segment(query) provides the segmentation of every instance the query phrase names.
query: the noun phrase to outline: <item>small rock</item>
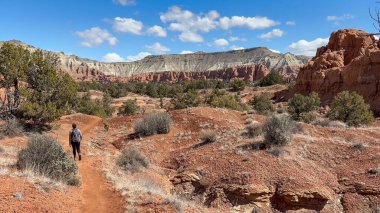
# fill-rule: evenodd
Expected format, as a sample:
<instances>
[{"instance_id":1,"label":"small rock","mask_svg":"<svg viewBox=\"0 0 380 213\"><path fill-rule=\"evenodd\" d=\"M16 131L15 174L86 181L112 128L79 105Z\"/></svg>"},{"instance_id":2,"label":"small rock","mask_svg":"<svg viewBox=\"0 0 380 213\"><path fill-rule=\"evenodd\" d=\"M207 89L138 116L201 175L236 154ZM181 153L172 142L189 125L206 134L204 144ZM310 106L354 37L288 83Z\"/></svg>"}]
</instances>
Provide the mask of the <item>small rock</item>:
<instances>
[{"instance_id":1,"label":"small rock","mask_svg":"<svg viewBox=\"0 0 380 213\"><path fill-rule=\"evenodd\" d=\"M17 200L22 200L23 196L22 192L15 192L14 195Z\"/></svg>"}]
</instances>

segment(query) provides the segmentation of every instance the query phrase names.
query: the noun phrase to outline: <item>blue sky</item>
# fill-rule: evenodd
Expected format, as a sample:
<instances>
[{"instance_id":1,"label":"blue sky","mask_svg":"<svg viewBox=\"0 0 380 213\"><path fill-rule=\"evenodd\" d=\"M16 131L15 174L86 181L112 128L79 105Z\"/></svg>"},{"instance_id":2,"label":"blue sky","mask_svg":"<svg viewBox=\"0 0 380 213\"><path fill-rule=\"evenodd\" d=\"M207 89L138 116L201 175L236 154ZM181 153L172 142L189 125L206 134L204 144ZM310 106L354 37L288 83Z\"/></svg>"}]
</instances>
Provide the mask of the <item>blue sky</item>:
<instances>
[{"instance_id":1,"label":"blue sky","mask_svg":"<svg viewBox=\"0 0 380 213\"><path fill-rule=\"evenodd\" d=\"M288 52L299 54L313 55L317 47L325 44L331 32L344 28L352 28L361 29L371 32L376 32L369 17L368 9L376 7L375 0L252 0L145 0L34 0L14 0L0 2L0 40L17 39L43 49L63 52L101 61L129 61L139 59L150 54L172 54L201 51L210 52L264 46L283 53Z\"/></svg>"}]
</instances>

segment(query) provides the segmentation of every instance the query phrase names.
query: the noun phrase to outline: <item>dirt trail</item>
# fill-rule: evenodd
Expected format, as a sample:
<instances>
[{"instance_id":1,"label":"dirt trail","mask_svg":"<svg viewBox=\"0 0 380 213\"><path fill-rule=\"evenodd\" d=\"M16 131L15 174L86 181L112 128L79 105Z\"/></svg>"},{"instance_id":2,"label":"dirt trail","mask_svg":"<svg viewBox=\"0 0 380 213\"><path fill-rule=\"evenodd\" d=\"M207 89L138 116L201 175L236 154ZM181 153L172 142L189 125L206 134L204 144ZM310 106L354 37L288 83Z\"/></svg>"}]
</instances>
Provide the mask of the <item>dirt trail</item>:
<instances>
[{"instance_id":1,"label":"dirt trail","mask_svg":"<svg viewBox=\"0 0 380 213\"><path fill-rule=\"evenodd\" d=\"M92 130L94 130L95 126L101 122L101 119L95 118L88 123L84 126L79 126L84 136L84 143L82 143L81 150L83 154L82 161L77 161L77 162L82 180L82 192L83 204L81 208L73 210L73 212L83 213L116 213L123 212L123 198L116 192L112 188L111 184L109 184L103 175L101 171L101 156L86 156L86 152L87 154L91 148L87 146L89 138L92 134ZM64 145L68 150L68 133L70 126L64 125L68 127L59 132L58 138Z\"/></svg>"}]
</instances>

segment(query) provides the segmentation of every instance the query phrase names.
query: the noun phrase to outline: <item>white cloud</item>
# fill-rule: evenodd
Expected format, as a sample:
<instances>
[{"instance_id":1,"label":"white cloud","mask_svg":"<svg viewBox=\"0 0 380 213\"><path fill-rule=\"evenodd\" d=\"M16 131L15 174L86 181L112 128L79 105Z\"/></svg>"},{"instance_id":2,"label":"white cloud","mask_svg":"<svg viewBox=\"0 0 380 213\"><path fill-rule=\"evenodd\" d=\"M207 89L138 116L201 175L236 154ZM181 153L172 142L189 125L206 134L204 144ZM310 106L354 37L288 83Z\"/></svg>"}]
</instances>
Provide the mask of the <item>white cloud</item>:
<instances>
[{"instance_id":1,"label":"white cloud","mask_svg":"<svg viewBox=\"0 0 380 213\"><path fill-rule=\"evenodd\" d=\"M106 30L99 27L92 27L92 28L82 31L78 31L74 33L85 40L84 41L80 43L84 46L89 47L97 46L105 42L108 42L110 46L111 45L115 45L117 42L117 38L113 36Z\"/></svg>"},{"instance_id":2,"label":"white cloud","mask_svg":"<svg viewBox=\"0 0 380 213\"><path fill-rule=\"evenodd\" d=\"M345 20L352 19L355 17L350 14L346 14L342 16L327 16L327 18L325 18L329 21L340 21Z\"/></svg>"},{"instance_id":3,"label":"white cloud","mask_svg":"<svg viewBox=\"0 0 380 213\"><path fill-rule=\"evenodd\" d=\"M181 32L179 37L181 41L186 42L203 42L203 38L199 33L205 33L217 28L218 24L217 20L219 17L219 13L216 11L211 11L206 14L194 14L193 12L186 10L182 10L179 6L174 6L169 8L169 9L166 13L162 13L160 16L161 21L165 23L170 23L168 28L172 31L176 31Z\"/></svg>"},{"instance_id":4,"label":"white cloud","mask_svg":"<svg viewBox=\"0 0 380 213\"><path fill-rule=\"evenodd\" d=\"M272 49L268 49L271 51L275 53L279 53L280 55L281 52L277 50Z\"/></svg>"},{"instance_id":5,"label":"white cloud","mask_svg":"<svg viewBox=\"0 0 380 213\"><path fill-rule=\"evenodd\" d=\"M166 31L163 27L156 25L155 26L148 28L147 33L154 36L159 37L165 37L167 36L167 32Z\"/></svg>"},{"instance_id":6,"label":"white cloud","mask_svg":"<svg viewBox=\"0 0 380 213\"><path fill-rule=\"evenodd\" d=\"M182 32L179 37L180 40L184 42L190 42L199 43L204 41L203 37L200 35L196 33L187 31L188 32Z\"/></svg>"},{"instance_id":7,"label":"white cloud","mask_svg":"<svg viewBox=\"0 0 380 213\"><path fill-rule=\"evenodd\" d=\"M180 54L191 54L195 52L187 50L182 50L184 51L180 52Z\"/></svg>"},{"instance_id":8,"label":"white cloud","mask_svg":"<svg viewBox=\"0 0 380 213\"><path fill-rule=\"evenodd\" d=\"M269 39L275 37L282 37L284 35L284 31L283 31L279 29L273 29L273 30L267 33L260 35L259 38L265 39Z\"/></svg>"},{"instance_id":9,"label":"white cloud","mask_svg":"<svg viewBox=\"0 0 380 213\"><path fill-rule=\"evenodd\" d=\"M241 38L233 36L232 35L229 39L229 41L233 42L234 41L241 41L243 42L248 41L244 38Z\"/></svg>"},{"instance_id":10,"label":"white cloud","mask_svg":"<svg viewBox=\"0 0 380 213\"><path fill-rule=\"evenodd\" d=\"M243 27L251 29L262 29L274 26L279 24L278 22L270 19L266 17L262 17L258 16L254 17L234 16L230 17L232 18L226 17L224 17L220 19L220 23L219 23L221 28L226 30L235 27Z\"/></svg>"},{"instance_id":11,"label":"white cloud","mask_svg":"<svg viewBox=\"0 0 380 213\"><path fill-rule=\"evenodd\" d=\"M214 45L218 47L222 47L230 45L229 44L229 42L225 39L217 39L215 40L214 41Z\"/></svg>"},{"instance_id":12,"label":"white cloud","mask_svg":"<svg viewBox=\"0 0 380 213\"><path fill-rule=\"evenodd\" d=\"M236 46L237 45L233 45L229 48L232 50L239 50L246 49L244 47Z\"/></svg>"},{"instance_id":13,"label":"white cloud","mask_svg":"<svg viewBox=\"0 0 380 213\"><path fill-rule=\"evenodd\" d=\"M131 56L127 56L127 61L135 61L140 60L150 55L152 55L151 53L147 52L141 52L136 55Z\"/></svg>"},{"instance_id":14,"label":"white cloud","mask_svg":"<svg viewBox=\"0 0 380 213\"><path fill-rule=\"evenodd\" d=\"M125 18L117 17L111 22L113 23L113 27L116 31L121 32L130 33L138 35L141 35L144 26L142 22L134 20L135 19L129 18Z\"/></svg>"},{"instance_id":15,"label":"white cloud","mask_svg":"<svg viewBox=\"0 0 380 213\"><path fill-rule=\"evenodd\" d=\"M119 4L123 6L131 5L135 5L136 4L135 0L113 0L114 3Z\"/></svg>"},{"instance_id":16,"label":"white cloud","mask_svg":"<svg viewBox=\"0 0 380 213\"><path fill-rule=\"evenodd\" d=\"M317 48L318 48L327 44L328 42L328 38L318 38L312 41L301 40L297 42L292 43L289 47L289 51L295 54L297 54L309 56L314 56L316 53Z\"/></svg>"},{"instance_id":17,"label":"white cloud","mask_svg":"<svg viewBox=\"0 0 380 213\"><path fill-rule=\"evenodd\" d=\"M295 21L287 21L285 24L289 26L293 26L297 24L296 23Z\"/></svg>"},{"instance_id":18,"label":"white cloud","mask_svg":"<svg viewBox=\"0 0 380 213\"><path fill-rule=\"evenodd\" d=\"M147 45L146 48L151 51L155 53L162 54L160 53L164 53L170 51L170 49L157 42L151 45Z\"/></svg>"},{"instance_id":19,"label":"white cloud","mask_svg":"<svg viewBox=\"0 0 380 213\"><path fill-rule=\"evenodd\" d=\"M108 62L124 62L125 60L125 59L121 57L121 56L116 53L107 53L103 58L103 60L101 61Z\"/></svg>"},{"instance_id":20,"label":"white cloud","mask_svg":"<svg viewBox=\"0 0 380 213\"><path fill-rule=\"evenodd\" d=\"M220 18L220 14L214 10L204 13L196 14L188 10L184 10L178 6L174 6L169 8L167 12L160 14L160 18L163 23L168 23L169 25L168 29L172 31L176 31L180 33L179 37L181 41L186 42L203 42L204 40L201 34L210 32L211 30L220 29L228 30L234 27L243 27L251 29L263 29L280 24L278 22L270 19L266 17L248 17L238 16L226 17Z\"/></svg>"}]
</instances>

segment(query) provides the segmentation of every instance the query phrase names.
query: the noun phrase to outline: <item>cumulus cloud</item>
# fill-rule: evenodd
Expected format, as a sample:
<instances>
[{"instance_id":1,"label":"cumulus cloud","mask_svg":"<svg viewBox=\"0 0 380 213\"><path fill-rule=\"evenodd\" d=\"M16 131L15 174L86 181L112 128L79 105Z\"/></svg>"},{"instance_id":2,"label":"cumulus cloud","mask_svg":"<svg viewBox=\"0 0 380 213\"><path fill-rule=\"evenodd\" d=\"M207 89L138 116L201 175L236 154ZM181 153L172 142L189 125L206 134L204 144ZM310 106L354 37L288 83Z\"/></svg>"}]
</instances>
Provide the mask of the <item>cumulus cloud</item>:
<instances>
[{"instance_id":1,"label":"cumulus cloud","mask_svg":"<svg viewBox=\"0 0 380 213\"><path fill-rule=\"evenodd\" d=\"M160 17L161 21L165 23L170 23L168 28L172 31L176 31L181 32L179 37L181 41L186 42L203 42L203 38L199 33L205 33L216 28L218 25L217 19L218 19L220 15L217 11L211 11L206 14L195 14L188 10L182 10L179 6L174 6L169 8L169 10L165 13L161 13Z\"/></svg>"},{"instance_id":2,"label":"cumulus cloud","mask_svg":"<svg viewBox=\"0 0 380 213\"><path fill-rule=\"evenodd\" d=\"M282 53L280 51L272 49L268 49L271 51L275 53Z\"/></svg>"},{"instance_id":3,"label":"cumulus cloud","mask_svg":"<svg viewBox=\"0 0 380 213\"><path fill-rule=\"evenodd\" d=\"M239 41L245 42L247 40L245 38L241 38L233 36L232 35L229 39L230 42Z\"/></svg>"},{"instance_id":4,"label":"cumulus cloud","mask_svg":"<svg viewBox=\"0 0 380 213\"><path fill-rule=\"evenodd\" d=\"M179 39L184 42L188 42L199 43L204 41L203 37L199 34L192 32L186 31L188 32L184 32L180 34Z\"/></svg>"},{"instance_id":5,"label":"cumulus cloud","mask_svg":"<svg viewBox=\"0 0 380 213\"><path fill-rule=\"evenodd\" d=\"M113 0L114 3L124 6L133 5L137 4L136 3L136 1L134 0Z\"/></svg>"},{"instance_id":6,"label":"cumulus cloud","mask_svg":"<svg viewBox=\"0 0 380 213\"><path fill-rule=\"evenodd\" d=\"M328 38L318 38L312 41L301 40L293 43L289 46L289 51L295 54L297 54L309 56L314 56L316 53L317 48L318 48L327 44L328 42Z\"/></svg>"},{"instance_id":7,"label":"cumulus cloud","mask_svg":"<svg viewBox=\"0 0 380 213\"><path fill-rule=\"evenodd\" d=\"M229 42L225 39L217 39L215 40L214 41L214 45L218 47L222 47L230 45L229 44Z\"/></svg>"},{"instance_id":8,"label":"cumulus cloud","mask_svg":"<svg viewBox=\"0 0 380 213\"><path fill-rule=\"evenodd\" d=\"M271 27L279 24L278 22L270 19L266 17L262 17L258 16L254 17L234 16L230 17L224 17L220 19L220 23L219 23L221 28L226 30L235 27L243 27L251 29L262 29Z\"/></svg>"},{"instance_id":9,"label":"cumulus cloud","mask_svg":"<svg viewBox=\"0 0 380 213\"><path fill-rule=\"evenodd\" d=\"M128 56L127 57L127 61L135 61L140 60L150 55L152 55L151 53L147 52L141 52L136 55Z\"/></svg>"},{"instance_id":10,"label":"cumulus cloud","mask_svg":"<svg viewBox=\"0 0 380 213\"><path fill-rule=\"evenodd\" d=\"M129 33L137 35L141 35L144 26L142 22L129 18L128 18L117 17L112 20L112 22L114 30L115 30L119 32Z\"/></svg>"},{"instance_id":11,"label":"cumulus cloud","mask_svg":"<svg viewBox=\"0 0 380 213\"><path fill-rule=\"evenodd\" d=\"M167 32L166 31L163 27L156 25L155 26L148 28L147 33L154 36L159 37L165 37L167 36Z\"/></svg>"},{"instance_id":12,"label":"cumulus cloud","mask_svg":"<svg viewBox=\"0 0 380 213\"><path fill-rule=\"evenodd\" d=\"M190 54L195 53L193 51L185 50L184 50L179 53L181 54Z\"/></svg>"},{"instance_id":13,"label":"cumulus cloud","mask_svg":"<svg viewBox=\"0 0 380 213\"><path fill-rule=\"evenodd\" d=\"M116 53L108 53L103 57L102 61L107 62L124 62L125 60L125 59Z\"/></svg>"},{"instance_id":14,"label":"cumulus cloud","mask_svg":"<svg viewBox=\"0 0 380 213\"><path fill-rule=\"evenodd\" d=\"M233 45L229 48L232 50L239 50L246 49L244 47L236 46L237 45Z\"/></svg>"},{"instance_id":15,"label":"cumulus cloud","mask_svg":"<svg viewBox=\"0 0 380 213\"><path fill-rule=\"evenodd\" d=\"M148 50L153 52L159 54L167 52L171 51L170 50L169 48L164 46L161 44L157 42L151 45L147 45L146 47Z\"/></svg>"},{"instance_id":16,"label":"cumulus cloud","mask_svg":"<svg viewBox=\"0 0 380 213\"><path fill-rule=\"evenodd\" d=\"M287 21L285 24L289 26L293 26L297 24L296 23L295 21Z\"/></svg>"},{"instance_id":17,"label":"cumulus cloud","mask_svg":"<svg viewBox=\"0 0 380 213\"><path fill-rule=\"evenodd\" d=\"M75 34L82 38L84 41L80 43L84 46L89 47L97 46L105 42L109 43L108 44L113 46L114 45L117 43L117 38L113 36L105 29L103 29L99 27L94 27L83 31L79 31L75 32Z\"/></svg>"},{"instance_id":18,"label":"cumulus cloud","mask_svg":"<svg viewBox=\"0 0 380 213\"><path fill-rule=\"evenodd\" d=\"M269 39L275 37L282 37L284 35L284 31L283 31L279 29L273 29L273 30L267 33L260 35L259 38L264 39Z\"/></svg>"}]
</instances>

